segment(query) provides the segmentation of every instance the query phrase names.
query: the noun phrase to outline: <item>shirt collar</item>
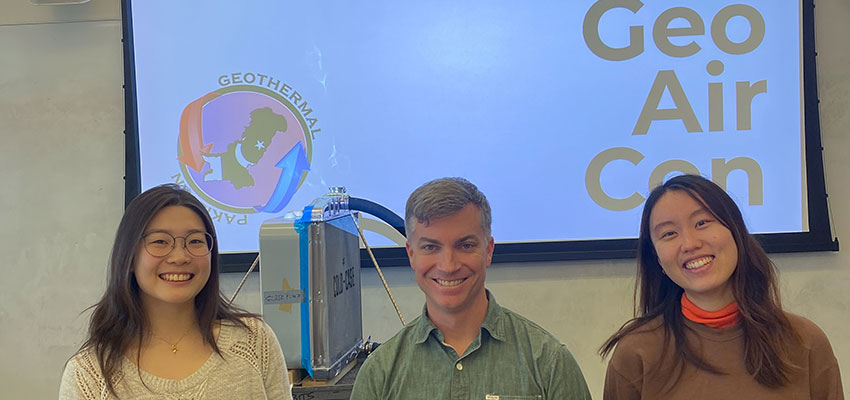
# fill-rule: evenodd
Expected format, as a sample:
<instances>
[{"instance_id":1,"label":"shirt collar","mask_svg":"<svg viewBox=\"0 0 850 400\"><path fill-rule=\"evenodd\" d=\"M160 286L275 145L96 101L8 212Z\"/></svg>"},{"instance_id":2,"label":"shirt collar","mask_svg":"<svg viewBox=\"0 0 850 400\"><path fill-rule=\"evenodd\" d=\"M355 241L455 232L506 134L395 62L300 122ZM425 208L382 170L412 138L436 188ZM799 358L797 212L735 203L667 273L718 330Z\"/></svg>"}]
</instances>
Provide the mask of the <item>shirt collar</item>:
<instances>
[{"instance_id":1,"label":"shirt collar","mask_svg":"<svg viewBox=\"0 0 850 400\"><path fill-rule=\"evenodd\" d=\"M492 338L501 341L505 341L504 325L502 316L504 312L496 301L495 297L489 290L485 289L486 294L488 298L488 306L484 321L481 327L487 331ZM413 327L414 333L413 335L414 343L420 344L425 342L433 331L439 340L442 340L442 335L427 315L427 306L423 306L422 314L416 320Z\"/></svg>"}]
</instances>

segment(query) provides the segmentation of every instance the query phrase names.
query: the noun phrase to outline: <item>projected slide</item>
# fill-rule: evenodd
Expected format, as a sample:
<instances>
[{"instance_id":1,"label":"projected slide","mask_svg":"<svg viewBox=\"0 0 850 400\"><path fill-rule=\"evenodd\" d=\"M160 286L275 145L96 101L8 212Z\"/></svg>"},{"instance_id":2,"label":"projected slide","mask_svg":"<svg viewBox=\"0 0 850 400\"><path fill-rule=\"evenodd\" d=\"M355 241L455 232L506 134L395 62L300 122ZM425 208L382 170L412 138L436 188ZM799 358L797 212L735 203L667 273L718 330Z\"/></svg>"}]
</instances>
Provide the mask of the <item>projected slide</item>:
<instances>
[{"instance_id":1,"label":"projected slide","mask_svg":"<svg viewBox=\"0 0 850 400\"><path fill-rule=\"evenodd\" d=\"M493 203L493 234L498 242L550 241L636 237L641 206L650 188L673 173L700 173L729 189L754 233L806 231L800 9L798 2L758 1L732 2L551 1L301 2L257 1L253 2L133 0L131 17L142 190L168 181L184 184L206 203L217 225L223 252L257 251L259 227L263 221L302 208L334 186L345 186L351 195L375 201L401 214L408 194L424 181L443 176L464 176L479 186Z\"/></svg>"}]
</instances>

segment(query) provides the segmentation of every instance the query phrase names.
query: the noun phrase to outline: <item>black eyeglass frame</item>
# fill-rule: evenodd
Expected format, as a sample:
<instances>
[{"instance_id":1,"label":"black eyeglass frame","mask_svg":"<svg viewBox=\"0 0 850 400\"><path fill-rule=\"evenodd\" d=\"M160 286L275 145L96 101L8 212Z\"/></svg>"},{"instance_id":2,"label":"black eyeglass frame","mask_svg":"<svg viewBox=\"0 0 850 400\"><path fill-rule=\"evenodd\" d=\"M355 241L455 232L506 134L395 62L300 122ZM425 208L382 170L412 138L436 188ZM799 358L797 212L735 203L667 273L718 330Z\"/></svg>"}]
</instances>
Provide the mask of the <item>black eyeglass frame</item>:
<instances>
[{"instance_id":1,"label":"black eyeglass frame","mask_svg":"<svg viewBox=\"0 0 850 400\"><path fill-rule=\"evenodd\" d=\"M190 233L185 236L180 236L176 237L167 232L161 231L157 231L155 232L151 232L142 236L140 240L146 252L153 257L166 257L172 253L176 247L177 239L183 239L183 248L186 253L194 257L203 257L210 254L215 244L215 237L208 232L204 232L198 231ZM144 240L154 234L165 234L172 238L171 245L171 249L163 255L154 254L148 247L148 243ZM207 240L206 252L203 254L196 254L191 250L187 244L188 237L199 233L203 233Z\"/></svg>"}]
</instances>

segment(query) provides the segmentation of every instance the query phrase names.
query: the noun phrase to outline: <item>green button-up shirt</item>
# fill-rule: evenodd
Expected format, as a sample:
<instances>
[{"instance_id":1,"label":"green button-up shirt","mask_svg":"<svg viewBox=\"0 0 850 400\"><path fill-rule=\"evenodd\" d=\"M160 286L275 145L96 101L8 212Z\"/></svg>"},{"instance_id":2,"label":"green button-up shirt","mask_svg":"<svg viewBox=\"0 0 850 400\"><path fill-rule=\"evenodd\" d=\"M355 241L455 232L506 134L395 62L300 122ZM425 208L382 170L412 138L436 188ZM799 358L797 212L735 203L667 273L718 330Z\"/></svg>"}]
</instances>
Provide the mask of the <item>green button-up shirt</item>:
<instances>
[{"instance_id":1,"label":"green button-up shirt","mask_svg":"<svg viewBox=\"0 0 850 400\"><path fill-rule=\"evenodd\" d=\"M426 310L368 357L359 372L350 398L354 400L403 399L456 399L461 400L551 399L556 400L590 399L590 394L579 366L566 346L538 325L496 303L494 296L488 292L489 304L480 332L461 357L453 349L444 343L444 337L427 316Z\"/></svg>"}]
</instances>

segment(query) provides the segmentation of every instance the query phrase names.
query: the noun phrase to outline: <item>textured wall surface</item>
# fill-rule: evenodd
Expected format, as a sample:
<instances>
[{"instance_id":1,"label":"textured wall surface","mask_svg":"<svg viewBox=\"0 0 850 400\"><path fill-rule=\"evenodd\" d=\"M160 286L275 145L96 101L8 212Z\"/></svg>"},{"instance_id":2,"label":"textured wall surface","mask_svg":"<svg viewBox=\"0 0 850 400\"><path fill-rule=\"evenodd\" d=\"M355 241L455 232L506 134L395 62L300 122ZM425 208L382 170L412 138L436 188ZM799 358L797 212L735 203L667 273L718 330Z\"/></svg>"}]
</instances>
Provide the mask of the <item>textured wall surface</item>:
<instances>
[{"instance_id":1,"label":"textured wall surface","mask_svg":"<svg viewBox=\"0 0 850 400\"><path fill-rule=\"evenodd\" d=\"M0 190L0 249L5 259L1 266L0 291L0 386L4 388L2 397L12 399L56 398L64 362L80 343L88 316L83 310L97 300L104 287L107 256L123 207L123 76L120 20L106 21L39 24L42 20L78 21L84 17L49 7L42 9L23 1L23 6L3 3L2 22L19 24L0 26ZM19 20L12 21L12 12L22 10ZM116 11L112 19L121 18Z\"/></svg>"},{"instance_id":2,"label":"textured wall surface","mask_svg":"<svg viewBox=\"0 0 850 400\"><path fill-rule=\"evenodd\" d=\"M103 290L108 250L123 207L123 112L121 32L117 9L111 2L92 0L88 14L59 8L30 9L28 4L13 6L3 3L0 21L0 175L0 252L7 259L0 267L0 382L5 398L55 398L63 365L82 340L88 315L82 311L97 300ZM600 343L631 315L633 260L560 263L498 264L489 269L488 285L501 303L537 322L567 343L583 368L592 393L599 399L606 364L595 354ZM848 244L850 231L850 158L846 156L850 143L850 46L846 46L850 33L850 4L845 0L823 0L816 9L819 85L826 175L836 233ZM830 338L844 370L845 393L850 394L850 344L842 334L850 330L850 294L850 251L773 256L780 269L785 307L818 323ZM364 334L379 342L388 339L400 326L374 270L363 270ZM407 267L384 271L405 316L409 321L420 312L424 299ZM252 275L236 302L253 311L259 311L258 276ZM229 297L240 281L240 274L229 274L223 278L223 290Z\"/></svg>"}]
</instances>

